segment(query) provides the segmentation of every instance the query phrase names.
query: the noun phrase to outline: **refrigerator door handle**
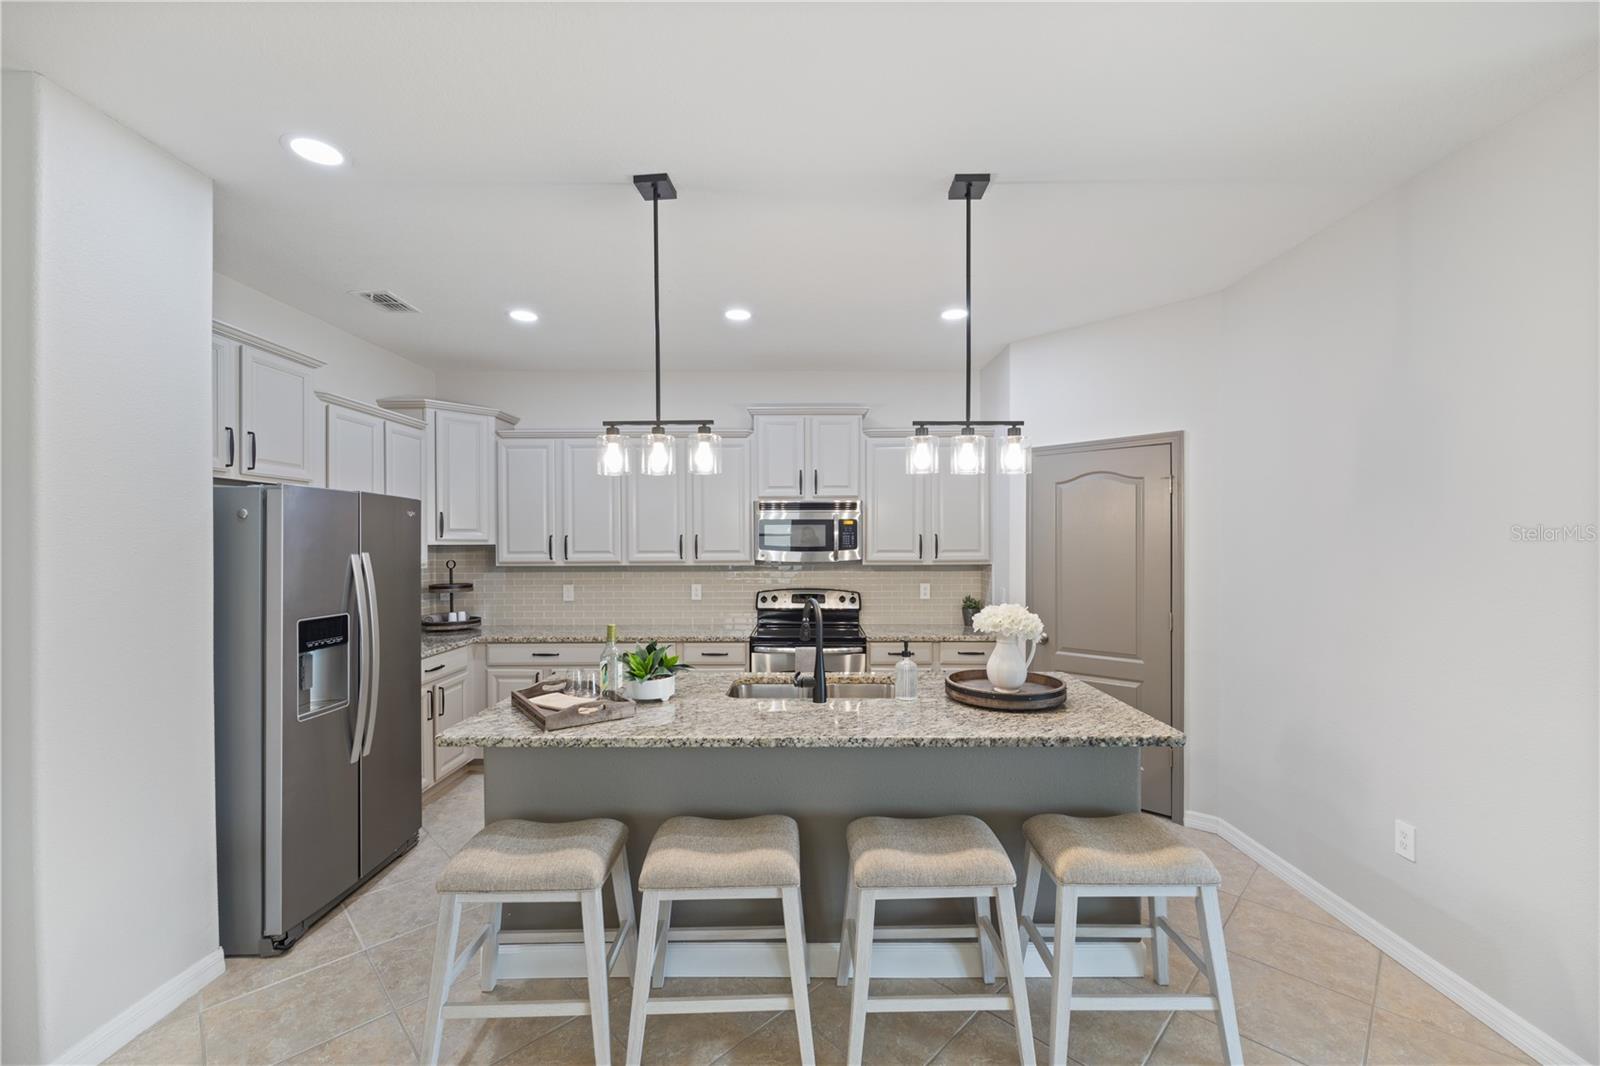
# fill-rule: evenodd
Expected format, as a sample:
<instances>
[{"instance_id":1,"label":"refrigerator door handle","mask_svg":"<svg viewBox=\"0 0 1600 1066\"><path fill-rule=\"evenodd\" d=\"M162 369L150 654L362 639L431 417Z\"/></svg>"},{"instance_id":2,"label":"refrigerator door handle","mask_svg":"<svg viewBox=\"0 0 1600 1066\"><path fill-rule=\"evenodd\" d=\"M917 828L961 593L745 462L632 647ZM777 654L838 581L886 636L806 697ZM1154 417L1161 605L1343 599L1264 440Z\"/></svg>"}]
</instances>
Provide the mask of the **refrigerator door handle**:
<instances>
[{"instance_id":1,"label":"refrigerator door handle","mask_svg":"<svg viewBox=\"0 0 1600 1066\"><path fill-rule=\"evenodd\" d=\"M363 757L370 755L377 724L381 660L381 632L376 582L370 555L366 552L360 552L367 589L367 597L370 615L370 638L368 642L372 667L371 683L367 687L366 733L361 753Z\"/></svg>"},{"instance_id":2,"label":"refrigerator door handle","mask_svg":"<svg viewBox=\"0 0 1600 1066\"><path fill-rule=\"evenodd\" d=\"M368 601L368 589L362 557L358 552L350 556L357 614L361 637L358 653L358 682L356 698L356 718L349 761L352 765L359 762L364 735L367 729L368 692L369 678L372 672L371 642L372 638L370 611Z\"/></svg>"}]
</instances>

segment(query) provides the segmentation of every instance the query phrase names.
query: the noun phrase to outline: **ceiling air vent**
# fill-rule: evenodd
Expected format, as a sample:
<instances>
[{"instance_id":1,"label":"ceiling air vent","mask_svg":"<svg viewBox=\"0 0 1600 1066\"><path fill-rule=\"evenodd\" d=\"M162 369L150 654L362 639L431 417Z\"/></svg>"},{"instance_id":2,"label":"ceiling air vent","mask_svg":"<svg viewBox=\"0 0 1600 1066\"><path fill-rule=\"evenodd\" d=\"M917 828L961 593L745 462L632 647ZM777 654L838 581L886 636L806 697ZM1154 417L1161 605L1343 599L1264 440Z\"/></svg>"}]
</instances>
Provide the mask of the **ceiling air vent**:
<instances>
[{"instance_id":1,"label":"ceiling air vent","mask_svg":"<svg viewBox=\"0 0 1600 1066\"><path fill-rule=\"evenodd\" d=\"M352 291L351 294L369 302L386 311L401 313L419 313L417 309L393 293L385 290L375 291Z\"/></svg>"}]
</instances>

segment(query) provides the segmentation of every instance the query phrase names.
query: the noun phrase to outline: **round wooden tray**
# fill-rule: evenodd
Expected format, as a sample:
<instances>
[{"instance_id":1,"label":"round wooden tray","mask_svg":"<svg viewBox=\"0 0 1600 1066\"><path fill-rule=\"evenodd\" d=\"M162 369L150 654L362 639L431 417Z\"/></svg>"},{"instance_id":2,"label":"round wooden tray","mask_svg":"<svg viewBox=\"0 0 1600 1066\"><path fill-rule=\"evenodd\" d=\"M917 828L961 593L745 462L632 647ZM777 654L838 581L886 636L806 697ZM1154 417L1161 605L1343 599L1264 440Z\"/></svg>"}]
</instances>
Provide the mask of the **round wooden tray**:
<instances>
[{"instance_id":1,"label":"round wooden tray","mask_svg":"<svg viewBox=\"0 0 1600 1066\"><path fill-rule=\"evenodd\" d=\"M426 632L447 632L460 631L479 627L482 623L481 616L471 615L460 619L446 620L444 615L426 615L421 621L421 629Z\"/></svg>"},{"instance_id":2,"label":"round wooden tray","mask_svg":"<svg viewBox=\"0 0 1600 1066\"><path fill-rule=\"evenodd\" d=\"M945 684L947 695L955 701L978 708L1009 712L1027 712L1047 710L1058 707L1066 701L1067 692L1064 680L1047 674L1030 672L1022 688L1014 693L999 692L989 680L984 669L954 670L946 676Z\"/></svg>"}]
</instances>

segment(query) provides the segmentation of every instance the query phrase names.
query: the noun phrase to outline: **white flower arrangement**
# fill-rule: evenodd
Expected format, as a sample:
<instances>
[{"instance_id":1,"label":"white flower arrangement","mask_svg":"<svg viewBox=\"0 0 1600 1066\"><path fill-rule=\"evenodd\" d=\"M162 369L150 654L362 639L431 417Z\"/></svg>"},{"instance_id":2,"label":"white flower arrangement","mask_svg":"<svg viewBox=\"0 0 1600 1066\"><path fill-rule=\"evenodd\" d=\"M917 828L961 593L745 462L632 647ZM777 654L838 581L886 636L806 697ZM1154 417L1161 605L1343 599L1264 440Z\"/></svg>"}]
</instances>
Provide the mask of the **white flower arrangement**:
<instances>
[{"instance_id":1,"label":"white flower arrangement","mask_svg":"<svg viewBox=\"0 0 1600 1066\"><path fill-rule=\"evenodd\" d=\"M986 606L973 617L972 627L976 632L997 637L1020 637L1026 640L1036 641L1043 635L1044 629L1042 619L1022 605L1005 603Z\"/></svg>"}]
</instances>

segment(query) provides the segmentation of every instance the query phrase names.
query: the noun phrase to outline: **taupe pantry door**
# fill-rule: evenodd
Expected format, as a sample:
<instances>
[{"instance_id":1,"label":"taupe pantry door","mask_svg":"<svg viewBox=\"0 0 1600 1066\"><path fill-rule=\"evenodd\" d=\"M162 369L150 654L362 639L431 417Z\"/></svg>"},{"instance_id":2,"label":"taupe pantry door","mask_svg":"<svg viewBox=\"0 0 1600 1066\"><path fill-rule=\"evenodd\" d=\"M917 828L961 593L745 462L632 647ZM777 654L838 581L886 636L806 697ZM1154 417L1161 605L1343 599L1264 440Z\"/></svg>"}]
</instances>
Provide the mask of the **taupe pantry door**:
<instances>
[{"instance_id":1,"label":"taupe pantry door","mask_svg":"<svg viewBox=\"0 0 1600 1066\"><path fill-rule=\"evenodd\" d=\"M1178 507L1175 476L1181 438L1171 436L1036 448L1028 489L1028 603L1042 617L1047 637L1034 662L1040 668L1067 672L1164 722L1181 721L1181 664L1174 670L1182 635L1175 633L1174 575L1182 565L1175 554L1174 531ZM1143 809L1171 817L1180 794L1179 765L1174 762L1174 748L1148 748L1142 754L1141 796Z\"/></svg>"}]
</instances>

